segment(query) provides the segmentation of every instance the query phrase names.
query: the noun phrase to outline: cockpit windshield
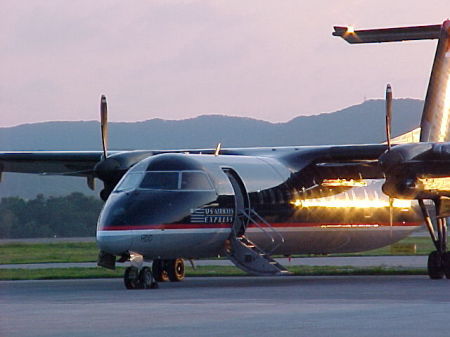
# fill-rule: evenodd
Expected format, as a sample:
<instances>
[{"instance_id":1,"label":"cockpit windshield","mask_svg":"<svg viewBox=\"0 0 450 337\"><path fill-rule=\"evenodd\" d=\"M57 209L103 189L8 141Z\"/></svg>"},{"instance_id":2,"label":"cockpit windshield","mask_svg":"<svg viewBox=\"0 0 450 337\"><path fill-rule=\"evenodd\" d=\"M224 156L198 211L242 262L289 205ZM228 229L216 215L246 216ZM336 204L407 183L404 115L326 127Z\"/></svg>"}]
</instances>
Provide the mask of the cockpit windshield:
<instances>
[{"instance_id":1,"label":"cockpit windshield","mask_svg":"<svg viewBox=\"0 0 450 337\"><path fill-rule=\"evenodd\" d=\"M175 190L179 189L179 172L147 172L144 177L139 187L145 189L171 190Z\"/></svg>"},{"instance_id":2,"label":"cockpit windshield","mask_svg":"<svg viewBox=\"0 0 450 337\"><path fill-rule=\"evenodd\" d=\"M149 171L147 172L139 172L134 173L132 172L126 175L116 188L115 191L118 192L129 190L137 188L141 189L158 190L183 191L209 191L214 189L207 175L201 171Z\"/></svg>"}]
</instances>

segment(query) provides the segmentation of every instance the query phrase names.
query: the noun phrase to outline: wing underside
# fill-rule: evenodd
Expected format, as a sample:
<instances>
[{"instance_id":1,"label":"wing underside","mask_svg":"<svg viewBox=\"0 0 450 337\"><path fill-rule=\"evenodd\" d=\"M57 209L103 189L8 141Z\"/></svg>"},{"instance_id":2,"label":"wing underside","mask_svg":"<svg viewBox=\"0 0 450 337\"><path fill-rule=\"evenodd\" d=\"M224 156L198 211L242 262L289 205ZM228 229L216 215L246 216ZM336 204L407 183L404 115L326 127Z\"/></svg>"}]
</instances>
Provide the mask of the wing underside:
<instances>
[{"instance_id":1,"label":"wing underside","mask_svg":"<svg viewBox=\"0 0 450 337\"><path fill-rule=\"evenodd\" d=\"M35 152L8 152L0 153L0 171L3 172L30 173L46 175L61 175L84 176L92 175L95 165L102 159L102 153L97 151L93 152L77 152L73 151L67 152L55 152L37 151Z\"/></svg>"}]
</instances>

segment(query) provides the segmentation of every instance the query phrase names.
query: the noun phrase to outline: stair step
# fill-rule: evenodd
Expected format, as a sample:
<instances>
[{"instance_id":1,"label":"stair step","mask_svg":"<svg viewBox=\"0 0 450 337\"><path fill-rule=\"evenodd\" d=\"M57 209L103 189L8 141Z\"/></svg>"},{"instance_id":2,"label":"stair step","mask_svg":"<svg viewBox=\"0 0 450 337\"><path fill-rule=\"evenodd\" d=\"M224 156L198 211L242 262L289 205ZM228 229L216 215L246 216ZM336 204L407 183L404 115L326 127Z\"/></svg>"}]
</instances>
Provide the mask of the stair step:
<instances>
[{"instance_id":1,"label":"stair step","mask_svg":"<svg viewBox=\"0 0 450 337\"><path fill-rule=\"evenodd\" d=\"M290 274L284 267L264 252L252 242L242 235L241 237L230 237L232 247L231 251L227 254L231 261L239 268L253 275L278 275L278 276Z\"/></svg>"}]
</instances>

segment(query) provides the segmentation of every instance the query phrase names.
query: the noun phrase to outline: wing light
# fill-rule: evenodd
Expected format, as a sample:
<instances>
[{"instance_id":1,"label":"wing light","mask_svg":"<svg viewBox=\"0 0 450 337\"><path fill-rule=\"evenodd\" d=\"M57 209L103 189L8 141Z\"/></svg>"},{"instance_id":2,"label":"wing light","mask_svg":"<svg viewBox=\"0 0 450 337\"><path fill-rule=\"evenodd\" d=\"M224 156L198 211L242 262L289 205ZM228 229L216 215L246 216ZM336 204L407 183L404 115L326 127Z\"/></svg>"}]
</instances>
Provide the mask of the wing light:
<instances>
[{"instance_id":1,"label":"wing light","mask_svg":"<svg viewBox=\"0 0 450 337\"><path fill-rule=\"evenodd\" d=\"M386 208L390 207L389 200L373 199L355 199L351 200L343 199L338 199L330 197L324 197L326 198L308 199L302 200L298 199L290 203L296 207L301 208L310 208L314 207L321 208L357 208L361 209L366 208ZM410 209L412 205L412 200L406 200L394 199L392 203L392 207L400 209L403 211L406 211Z\"/></svg>"},{"instance_id":2,"label":"wing light","mask_svg":"<svg viewBox=\"0 0 450 337\"><path fill-rule=\"evenodd\" d=\"M331 187L360 187L367 186L367 182L363 180L359 180L349 179L351 180L343 179L324 179L321 184L322 186Z\"/></svg>"},{"instance_id":3,"label":"wing light","mask_svg":"<svg viewBox=\"0 0 450 337\"><path fill-rule=\"evenodd\" d=\"M355 33L355 30L353 26L347 26L346 33L347 34L351 34Z\"/></svg>"}]
</instances>

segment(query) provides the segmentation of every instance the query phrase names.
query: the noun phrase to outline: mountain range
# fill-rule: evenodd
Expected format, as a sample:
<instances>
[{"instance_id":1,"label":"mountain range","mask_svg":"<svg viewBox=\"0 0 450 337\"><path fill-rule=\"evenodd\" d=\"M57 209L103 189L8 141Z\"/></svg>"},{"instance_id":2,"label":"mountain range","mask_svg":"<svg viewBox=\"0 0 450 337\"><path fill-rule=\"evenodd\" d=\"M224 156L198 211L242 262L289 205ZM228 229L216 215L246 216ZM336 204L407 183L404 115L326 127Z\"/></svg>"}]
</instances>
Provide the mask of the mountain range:
<instances>
[{"instance_id":1,"label":"mountain range","mask_svg":"<svg viewBox=\"0 0 450 337\"><path fill-rule=\"evenodd\" d=\"M206 115L184 120L173 120L153 119L141 122L127 123L109 123L109 134L110 150L195 148L213 148L219 142L225 147L270 146L345 144L378 143L385 140L385 119L384 114L385 104L384 100L369 100L362 103L335 112L309 116L300 116L283 123L275 123L249 118L214 115ZM19 125L14 127L0 128L0 151L71 150L101 150L99 122L93 121L60 122L58 121ZM74 191L90 194L83 179L71 177L42 177L5 173L0 186L0 196L19 196L25 198L33 198L39 193L46 195L64 195ZM392 127L394 136L410 131L419 125L423 104L423 100L407 99L398 99L393 102L393 118Z\"/></svg>"}]
</instances>

